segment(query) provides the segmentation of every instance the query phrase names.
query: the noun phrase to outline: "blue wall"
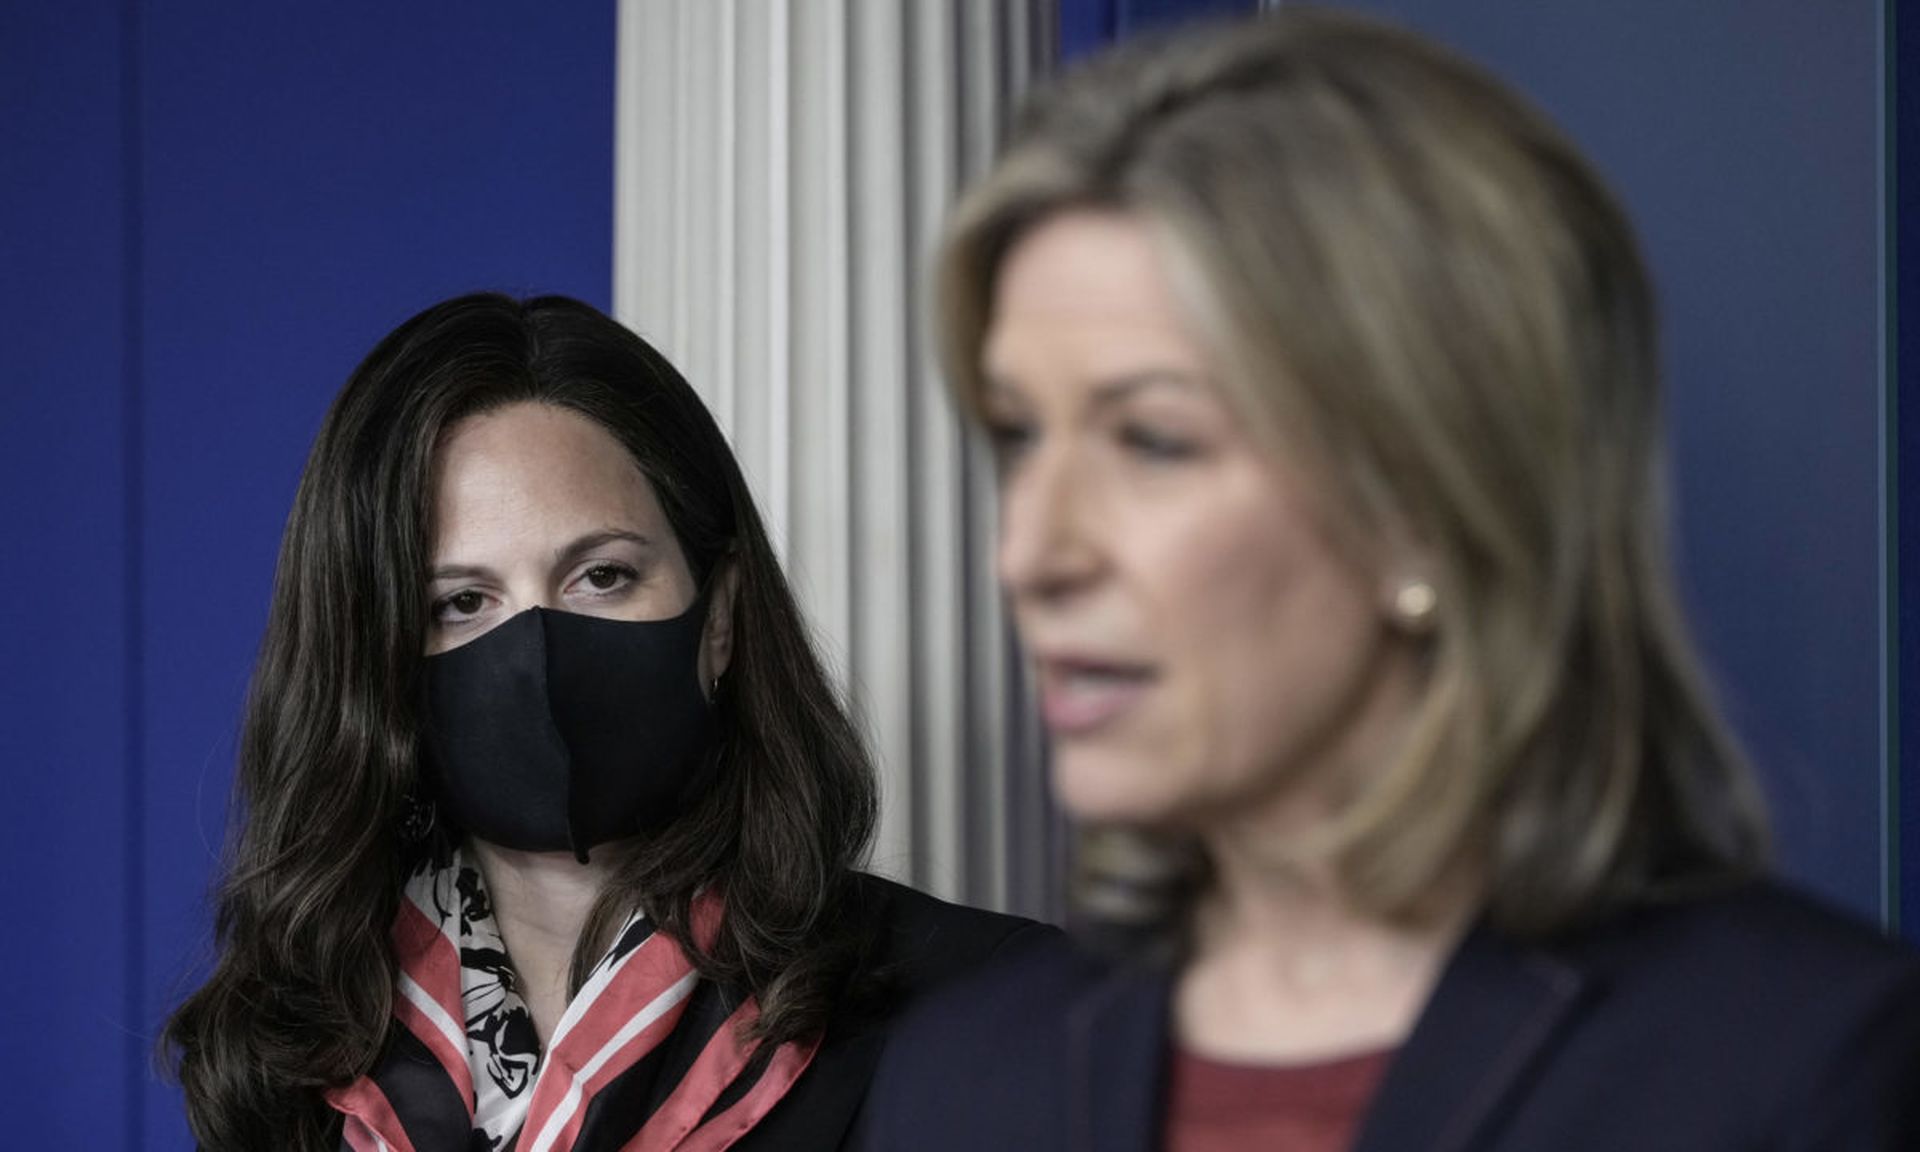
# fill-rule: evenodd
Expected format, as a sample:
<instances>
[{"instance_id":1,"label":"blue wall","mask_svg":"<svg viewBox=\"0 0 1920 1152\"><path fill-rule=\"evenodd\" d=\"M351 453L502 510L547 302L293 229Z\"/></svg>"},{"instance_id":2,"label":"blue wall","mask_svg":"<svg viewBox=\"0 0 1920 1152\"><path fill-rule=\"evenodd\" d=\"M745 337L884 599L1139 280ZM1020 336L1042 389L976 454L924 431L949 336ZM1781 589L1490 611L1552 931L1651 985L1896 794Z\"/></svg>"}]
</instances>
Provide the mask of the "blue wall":
<instances>
[{"instance_id":1,"label":"blue wall","mask_svg":"<svg viewBox=\"0 0 1920 1152\"><path fill-rule=\"evenodd\" d=\"M1900 609L1897 616L1898 782L1895 794L1898 835L1897 907L1900 923L1909 937L1920 941L1920 6L1907 5L1907 19L1887 29L1884 56L1892 114L1886 119L1884 140L1893 153L1889 164L1888 251L1884 264L1896 304L1891 317L1896 429L1896 546L1893 551ZM1890 19L1897 7L1889 0L1887 9Z\"/></svg>"},{"instance_id":2,"label":"blue wall","mask_svg":"<svg viewBox=\"0 0 1920 1152\"><path fill-rule=\"evenodd\" d=\"M118 6L77 1L0 7L0 349L0 701L0 770L7 784L0 814L0 904L8 936L0 951L0 1108L23 1122L24 1146L125 1147L139 957L125 935L139 821L129 803L129 704L135 693L128 669L133 543L129 537L126 275L128 265L123 134L125 91Z\"/></svg>"},{"instance_id":3,"label":"blue wall","mask_svg":"<svg viewBox=\"0 0 1920 1152\"><path fill-rule=\"evenodd\" d=\"M11 935L0 960L0 1096L14 1147L187 1148L177 1094L151 1076L148 1056L160 1021L206 959L206 884L220 847L239 704L262 625L279 532L306 449L332 394L379 335L428 302L470 288L568 292L606 308L611 289L615 18L613 4L271 5L14 0L0 10L0 329L9 356L0 388L0 647L6 667L0 754L12 787L0 824L0 899Z\"/></svg>"}]
</instances>

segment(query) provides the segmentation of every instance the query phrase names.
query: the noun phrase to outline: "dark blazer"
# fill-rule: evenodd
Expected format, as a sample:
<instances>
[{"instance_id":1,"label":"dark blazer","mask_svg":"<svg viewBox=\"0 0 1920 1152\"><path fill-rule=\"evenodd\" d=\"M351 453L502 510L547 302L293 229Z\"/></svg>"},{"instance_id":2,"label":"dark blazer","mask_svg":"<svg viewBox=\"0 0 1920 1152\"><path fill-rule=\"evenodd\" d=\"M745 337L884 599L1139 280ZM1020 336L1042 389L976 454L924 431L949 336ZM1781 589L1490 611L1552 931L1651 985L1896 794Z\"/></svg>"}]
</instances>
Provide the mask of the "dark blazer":
<instances>
[{"instance_id":1,"label":"dark blazer","mask_svg":"<svg viewBox=\"0 0 1920 1152\"><path fill-rule=\"evenodd\" d=\"M1409 1037L1392 1062L1357 1137L1356 1152L1719 1152L1727 1149L1920 1151L1920 957L1776 883L1757 883L1725 896L1640 911L1552 947L1517 946L1478 926L1457 947ZM927 1004L898 1030L874 1087L866 1146L875 1152L1045 1149L1078 1152L1145 1152L1159 1146L1171 983L1167 973L1107 964L1068 946L1053 946L951 989Z\"/></svg>"},{"instance_id":2,"label":"dark blazer","mask_svg":"<svg viewBox=\"0 0 1920 1152\"><path fill-rule=\"evenodd\" d=\"M1050 942L1056 947L1065 939L1058 929L1025 919L948 903L879 877L863 876L859 892L867 914L880 922L879 951L874 964L891 989L879 1009L832 1021L809 1067L776 1106L732 1147L733 1152L809 1152L854 1146L862 1105L891 1024L929 992L998 958L1012 957Z\"/></svg>"}]
</instances>

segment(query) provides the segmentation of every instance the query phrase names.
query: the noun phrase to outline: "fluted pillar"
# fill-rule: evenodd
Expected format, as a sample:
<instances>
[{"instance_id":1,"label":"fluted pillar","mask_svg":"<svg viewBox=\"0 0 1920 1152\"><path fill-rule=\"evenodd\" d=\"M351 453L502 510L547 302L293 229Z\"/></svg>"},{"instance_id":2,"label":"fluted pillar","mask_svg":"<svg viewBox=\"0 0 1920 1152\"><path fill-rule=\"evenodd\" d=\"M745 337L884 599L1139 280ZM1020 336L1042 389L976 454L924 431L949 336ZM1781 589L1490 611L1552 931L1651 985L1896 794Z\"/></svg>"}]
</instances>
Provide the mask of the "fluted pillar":
<instances>
[{"instance_id":1,"label":"fluted pillar","mask_svg":"<svg viewBox=\"0 0 1920 1152\"><path fill-rule=\"evenodd\" d=\"M989 163L1019 96L1053 57L1053 0L623 0L620 9L615 311L663 349L702 393L732 440L821 643L871 738L883 779L883 812L875 868L944 896L1046 916L1056 909L1059 838L1024 686L991 572L993 502L988 464L958 425L935 370L927 322L929 261L954 192Z\"/></svg>"}]
</instances>

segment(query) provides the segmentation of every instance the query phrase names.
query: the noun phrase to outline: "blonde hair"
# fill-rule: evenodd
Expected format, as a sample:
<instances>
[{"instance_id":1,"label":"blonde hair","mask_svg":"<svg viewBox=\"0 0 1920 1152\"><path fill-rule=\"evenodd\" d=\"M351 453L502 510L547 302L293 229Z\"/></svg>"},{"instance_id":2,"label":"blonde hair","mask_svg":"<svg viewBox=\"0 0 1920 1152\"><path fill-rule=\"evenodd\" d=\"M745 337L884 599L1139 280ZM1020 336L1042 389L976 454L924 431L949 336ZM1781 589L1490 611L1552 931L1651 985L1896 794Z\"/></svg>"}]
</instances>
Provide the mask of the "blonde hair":
<instances>
[{"instance_id":1,"label":"blonde hair","mask_svg":"<svg viewBox=\"0 0 1920 1152\"><path fill-rule=\"evenodd\" d=\"M956 210L943 250L938 285L943 364L964 408L978 415L981 353L1001 261L1036 223L1071 209L1123 211L1154 229L1231 397L1278 447L1316 470L1362 547L1413 540L1438 592L1423 694L1402 754L1353 795L1330 832L1328 856L1349 900L1384 919L1417 919L1441 877L1470 868L1498 927L1524 937L1564 931L1627 904L1753 874L1765 858L1764 818L1748 769L1711 705L1678 609L1665 549L1658 373L1651 292L1629 224L1591 167L1544 117L1480 70L1405 31L1350 16L1292 8L1251 21L1204 27L1110 51L1040 95L1005 155ZM1171 904L1099 896L1102 878L1147 895L1166 878L1110 843L1090 857L1096 917L1177 929L1191 888L1173 884Z\"/></svg>"}]
</instances>

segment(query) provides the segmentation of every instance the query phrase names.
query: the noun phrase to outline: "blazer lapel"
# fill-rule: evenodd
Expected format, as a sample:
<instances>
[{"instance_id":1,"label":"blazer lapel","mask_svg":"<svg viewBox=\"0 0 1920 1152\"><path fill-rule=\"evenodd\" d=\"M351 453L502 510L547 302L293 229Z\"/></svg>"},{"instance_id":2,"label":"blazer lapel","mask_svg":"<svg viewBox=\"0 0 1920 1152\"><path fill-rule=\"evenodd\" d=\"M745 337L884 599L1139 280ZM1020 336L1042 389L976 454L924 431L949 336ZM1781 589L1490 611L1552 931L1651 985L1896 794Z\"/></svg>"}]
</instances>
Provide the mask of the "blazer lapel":
<instances>
[{"instance_id":1,"label":"blazer lapel","mask_svg":"<svg viewBox=\"0 0 1920 1152\"><path fill-rule=\"evenodd\" d=\"M1456 950L1406 1043L1393 1061L1365 1120L1355 1152L1393 1152L1414 1147L1429 1152L1460 1152L1480 1146L1475 1141L1519 1089L1571 1017L1592 982L1572 964L1543 952L1518 950L1500 942L1483 926L1472 931Z\"/></svg>"},{"instance_id":2,"label":"blazer lapel","mask_svg":"<svg viewBox=\"0 0 1920 1152\"><path fill-rule=\"evenodd\" d=\"M1159 1146L1170 989L1170 976L1152 969L1120 969L1076 998L1069 1011L1068 1139L1071 1152L1149 1152Z\"/></svg>"}]
</instances>

